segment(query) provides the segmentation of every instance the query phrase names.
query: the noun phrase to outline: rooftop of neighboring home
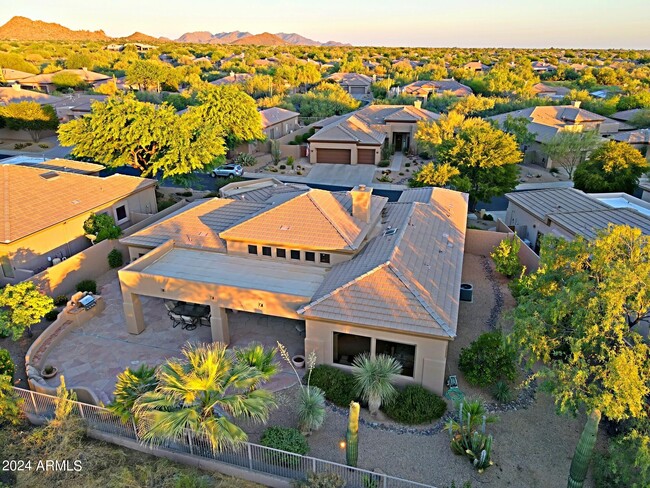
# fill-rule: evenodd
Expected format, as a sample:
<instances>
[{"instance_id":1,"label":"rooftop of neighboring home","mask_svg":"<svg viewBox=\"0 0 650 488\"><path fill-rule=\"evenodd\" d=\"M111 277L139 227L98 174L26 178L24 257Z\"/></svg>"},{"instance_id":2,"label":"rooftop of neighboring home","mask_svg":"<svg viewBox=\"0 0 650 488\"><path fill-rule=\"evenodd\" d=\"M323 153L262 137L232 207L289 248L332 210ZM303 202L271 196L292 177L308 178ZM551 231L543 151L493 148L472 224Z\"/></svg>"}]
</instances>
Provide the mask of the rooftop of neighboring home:
<instances>
[{"instance_id":1,"label":"rooftop of neighboring home","mask_svg":"<svg viewBox=\"0 0 650 488\"><path fill-rule=\"evenodd\" d=\"M1 68L1 79L8 83L26 78L33 76L33 73L30 73L22 71L6 68Z\"/></svg>"},{"instance_id":2,"label":"rooftop of neighboring home","mask_svg":"<svg viewBox=\"0 0 650 488\"><path fill-rule=\"evenodd\" d=\"M243 83L252 77L252 75L247 73L237 73L231 72L228 76L209 82L213 85L219 86L226 85L234 84Z\"/></svg>"},{"instance_id":3,"label":"rooftop of neighboring home","mask_svg":"<svg viewBox=\"0 0 650 488\"><path fill-rule=\"evenodd\" d=\"M327 79L334 81L341 85L346 86L369 86L373 82L373 78L369 76L363 74L353 73L342 73L338 72L340 73L335 73L329 76Z\"/></svg>"},{"instance_id":4,"label":"rooftop of neighboring home","mask_svg":"<svg viewBox=\"0 0 650 488\"><path fill-rule=\"evenodd\" d=\"M561 86L556 86L543 83L538 83L532 86L533 92L537 95L542 95L544 94L560 96L564 97L564 96L568 95L571 90L569 88Z\"/></svg>"},{"instance_id":5,"label":"rooftop of neighboring home","mask_svg":"<svg viewBox=\"0 0 650 488\"><path fill-rule=\"evenodd\" d=\"M322 190L290 191L294 197L281 203L226 199L212 199L191 204L155 224L121 240L123 244L154 248L173 240L173 244L163 256L139 269L142 273L175 276L188 280L225 283L230 286L266 287L269 291L305 296L305 303L297 312L306 317L349 322L447 338L455 338L458 315L458 290L460 286L466 226L467 195L440 188L414 194L410 202L388 203L386 198L371 195L372 189L357 187L353 191L332 193ZM327 268L257 255L228 254L227 248L233 240L282 246L288 248L348 251L350 257ZM355 215L355 191L366 195L371 216L367 221ZM260 190L253 185L237 196L259 194ZM282 280L286 271L288 279Z\"/></svg>"},{"instance_id":6,"label":"rooftop of neighboring home","mask_svg":"<svg viewBox=\"0 0 650 488\"><path fill-rule=\"evenodd\" d=\"M263 178L261 179L251 180L231 183L224 186L219 191L221 197L251 202L256 202L277 204L292 198L297 194L309 191L310 188L306 185L294 183L284 183L274 178Z\"/></svg>"},{"instance_id":7,"label":"rooftop of neighboring home","mask_svg":"<svg viewBox=\"0 0 650 488\"><path fill-rule=\"evenodd\" d=\"M515 118L521 117L529 120L528 128L529 132L535 134L537 142L544 142L550 139L561 130L566 127L585 124L588 126L596 126L605 123L611 128L610 133L614 133L622 130L632 128L625 124L580 108L578 105L558 105L556 106L537 106L497 115L487 118L503 123L508 116Z\"/></svg>"},{"instance_id":8,"label":"rooftop of neighboring home","mask_svg":"<svg viewBox=\"0 0 650 488\"><path fill-rule=\"evenodd\" d=\"M309 142L351 142L370 145L382 145L387 135L377 129L391 123L416 123L422 120L438 119L439 115L430 111L410 105L371 105L354 112L340 116L335 116L325 119L313 126L321 129L309 138Z\"/></svg>"},{"instance_id":9,"label":"rooftop of neighboring home","mask_svg":"<svg viewBox=\"0 0 650 488\"><path fill-rule=\"evenodd\" d=\"M610 194L586 194L579 190L571 188L529 190L510 193L505 195L509 202L520 207L541 221L547 223L553 222L573 236L581 235L589 239L595 238L599 230L606 229L609 224L622 225L627 225L640 228L644 234L650 235L650 205L640 200L628 195L618 193Z\"/></svg>"},{"instance_id":10,"label":"rooftop of neighboring home","mask_svg":"<svg viewBox=\"0 0 650 488\"><path fill-rule=\"evenodd\" d=\"M484 64L478 61L473 61L465 64L463 67L464 68L477 71L482 71L489 70L490 66Z\"/></svg>"},{"instance_id":11,"label":"rooftop of neighboring home","mask_svg":"<svg viewBox=\"0 0 650 488\"><path fill-rule=\"evenodd\" d=\"M642 109L637 108L633 109L622 111L617 112L611 115L611 118L617 120L625 122L629 122L631 120L641 112L642 112Z\"/></svg>"},{"instance_id":12,"label":"rooftop of neighboring home","mask_svg":"<svg viewBox=\"0 0 650 488\"><path fill-rule=\"evenodd\" d=\"M415 95L427 95L433 92L437 93L450 92L456 96L466 96L473 93L471 88L453 79L444 79L442 80L422 80L414 82L403 87L403 93Z\"/></svg>"},{"instance_id":13,"label":"rooftop of neighboring home","mask_svg":"<svg viewBox=\"0 0 650 488\"><path fill-rule=\"evenodd\" d=\"M292 119L301 115L297 112L292 111L277 107L274 107L259 111L262 118L262 127L267 128L276 124L284 122Z\"/></svg>"},{"instance_id":14,"label":"rooftop of neighboring home","mask_svg":"<svg viewBox=\"0 0 650 488\"><path fill-rule=\"evenodd\" d=\"M0 227L0 242L8 243L17 240L71 218L83 214L107 203L127 196L135 192L155 186L155 180L117 174L104 178L38 167L5 164L0 166L0 199L3 203L1 212L4 224Z\"/></svg>"},{"instance_id":15,"label":"rooftop of neighboring home","mask_svg":"<svg viewBox=\"0 0 650 488\"><path fill-rule=\"evenodd\" d=\"M612 135L611 139L621 142L626 142L633 145L636 144L640 145L643 144L650 144L650 129L637 129L639 130L628 131L622 132Z\"/></svg>"},{"instance_id":16,"label":"rooftop of neighboring home","mask_svg":"<svg viewBox=\"0 0 650 488\"><path fill-rule=\"evenodd\" d=\"M56 72L34 75L21 79L19 83L26 84L53 84L53 77L59 74L70 74L79 76L83 80L90 83L108 80L112 78L110 76L100 73L94 72L85 68L80 69L64 69Z\"/></svg>"},{"instance_id":17,"label":"rooftop of neighboring home","mask_svg":"<svg viewBox=\"0 0 650 488\"><path fill-rule=\"evenodd\" d=\"M533 61L531 64L532 69L536 71L543 71L556 70L558 66L551 64L544 61Z\"/></svg>"},{"instance_id":18,"label":"rooftop of neighboring home","mask_svg":"<svg viewBox=\"0 0 650 488\"><path fill-rule=\"evenodd\" d=\"M0 160L0 165L6 165L4 164L25 166L47 170L51 170L90 175L99 173L104 167L103 165L92 163L56 158L58 159L45 159L41 157L27 156L20 155Z\"/></svg>"},{"instance_id":19,"label":"rooftop of neighboring home","mask_svg":"<svg viewBox=\"0 0 650 488\"><path fill-rule=\"evenodd\" d=\"M19 84L15 84L9 87L0 87L0 104L19 103L17 102L33 101L42 104L54 104L60 101L60 97L49 95L44 93L26 89L22 89Z\"/></svg>"}]
</instances>

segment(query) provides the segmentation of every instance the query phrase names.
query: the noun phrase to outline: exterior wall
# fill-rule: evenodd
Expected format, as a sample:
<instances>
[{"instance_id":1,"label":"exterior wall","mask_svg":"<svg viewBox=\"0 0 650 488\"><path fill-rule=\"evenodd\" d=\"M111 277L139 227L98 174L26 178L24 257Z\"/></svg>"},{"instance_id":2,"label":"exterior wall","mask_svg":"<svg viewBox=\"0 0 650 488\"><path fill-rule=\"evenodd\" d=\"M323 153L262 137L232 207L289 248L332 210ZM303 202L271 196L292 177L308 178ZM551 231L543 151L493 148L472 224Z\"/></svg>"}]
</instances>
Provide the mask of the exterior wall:
<instances>
[{"instance_id":1,"label":"exterior wall","mask_svg":"<svg viewBox=\"0 0 650 488\"><path fill-rule=\"evenodd\" d=\"M438 394L442 395L444 386L448 345L449 341L430 337L411 335L405 332L393 332L370 328L354 324L335 323L330 321L306 319L305 354L315 352L319 363L329 364L345 370L351 370L348 366L333 363L333 335L334 331L369 337L371 338L371 355L375 354L375 339L391 341L415 346L414 378L400 376L398 382L403 384L418 383Z\"/></svg>"},{"instance_id":2,"label":"exterior wall","mask_svg":"<svg viewBox=\"0 0 650 488\"><path fill-rule=\"evenodd\" d=\"M574 238L565 231L554 225L550 226L517 205L509 203L506 215L505 224L510 227L514 227L518 235L523 239L528 239L533 247L534 247L540 232L545 235L550 234L569 239Z\"/></svg>"},{"instance_id":3,"label":"exterior wall","mask_svg":"<svg viewBox=\"0 0 650 488\"><path fill-rule=\"evenodd\" d=\"M107 212L117 221L115 209L126 204L128 219L118 224L125 229L132 223L130 213L133 212L150 214L156 210L155 190L153 186L121 199L112 201L43 230L8 244L0 244L0 256L8 256L12 267L16 269L28 269L37 270L49 266L48 256L54 258L62 256L67 258L89 247L91 243L85 236L83 225L84 221L93 213ZM0 280L5 278L0 269Z\"/></svg>"},{"instance_id":4,"label":"exterior wall","mask_svg":"<svg viewBox=\"0 0 650 488\"><path fill-rule=\"evenodd\" d=\"M488 256L499 243L505 239L513 235L512 231L500 220L498 220L497 231L486 231L474 229L467 229L465 244L465 253L475 255L484 256ZM517 233L517 237L521 242L521 244L518 256L522 265L525 266L528 273L537 271L539 264L539 257L531 248L526 245Z\"/></svg>"},{"instance_id":5,"label":"exterior wall","mask_svg":"<svg viewBox=\"0 0 650 488\"><path fill-rule=\"evenodd\" d=\"M287 135L293 133L298 126L298 115L292 118L269 126L263 129L263 133L270 139L278 139Z\"/></svg>"},{"instance_id":6,"label":"exterior wall","mask_svg":"<svg viewBox=\"0 0 650 488\"><path fill-rule=\"evenodd\" d=\"M14 130L6 128L2 128L0 131L0 140L4 140L7 139L20 141L31 142L33 143L31 136L26 130ZM46 131L42 131L40 135L41 139L54 136L56 135L56 131L44 130ZM9 146L7 147L3 146L3 149L14 150L13 146ZM34 157L38 157L40 156L39 152L33 153Z\"/></svg>"},{"instance_id":7,"label":"exterior wall","mask_svg":"<svg viewBox=\"0 0 650 488\"><path fill-rule=\"evenodd\" d=\"M322 251L330 255L330 264L319 263L319 254L321 251L311 248L303 248L286 246L277 246L269 245L272 249L272 257L261 255L261 247L266 244L251 242L247 242L227 241L227 253L233 255L239 255L251 259L276 260L289 262L293 264L303 264L309 266L315 266L329 268L336 264L346 261L352 258L353 254L339 253L328 251ZM316 262L305 261L304 250L312 251L316 253ZM301 250L301 260L295 260L290 258L290 250ZM276 257L276 248L286 249L287 257L286 259ZM258 246L258 255L253 255L249 254L248 249L249 244Z\"/></svg>"}]
</instances>

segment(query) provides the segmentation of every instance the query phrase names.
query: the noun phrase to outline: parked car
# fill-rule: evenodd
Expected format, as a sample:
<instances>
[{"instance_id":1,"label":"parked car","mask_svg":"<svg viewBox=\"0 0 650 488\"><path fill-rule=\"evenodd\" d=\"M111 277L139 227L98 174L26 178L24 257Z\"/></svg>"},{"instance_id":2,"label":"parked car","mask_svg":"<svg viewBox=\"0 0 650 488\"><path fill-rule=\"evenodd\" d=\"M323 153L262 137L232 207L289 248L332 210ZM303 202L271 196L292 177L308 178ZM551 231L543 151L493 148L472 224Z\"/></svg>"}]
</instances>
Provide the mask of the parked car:
<instances>
[{"instance_id":1,"label":"parked car","mask_svg":"<svg viewBox=\"0 0 650 488\"><path fill-rule=\"evenodd\" d=\"M210 175L213 177L218 177L216 176L224 177L233 178L237 175L239 177L243 175L244 171L241 165L235 164L228 164L219 166L211 171Z\"/></svg>"}]
</instances>

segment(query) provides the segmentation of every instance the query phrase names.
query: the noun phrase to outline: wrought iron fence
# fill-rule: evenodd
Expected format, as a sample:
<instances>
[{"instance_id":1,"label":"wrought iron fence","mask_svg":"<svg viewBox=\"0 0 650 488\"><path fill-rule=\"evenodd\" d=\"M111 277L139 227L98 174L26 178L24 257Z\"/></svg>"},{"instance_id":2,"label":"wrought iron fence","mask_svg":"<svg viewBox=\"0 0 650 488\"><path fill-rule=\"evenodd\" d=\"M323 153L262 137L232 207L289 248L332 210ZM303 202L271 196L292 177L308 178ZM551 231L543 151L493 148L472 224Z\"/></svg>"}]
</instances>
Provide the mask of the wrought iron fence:
<instances>
[{"instance_id":1,"label":"wrought iron fence","mask_svg":"<svg viewBox=\"0 0 650 488\"><path fill-rule=\"evenodd\" d=\"M335 473L344 480L347 488L435 488L430 485L415 482L308 456L304 456L251 443L245 442L240 447L214 451L208 441L195 433L188 431L184 438L173 441L164 441L158 446L164 449L216 461L251 471L292 480L304 479L309 472L322 473L326 472ZM126 423L106 408L74 401L73 413L86 420L88 429L139 441L136 423L131 421ZM14 388L17 395L22 399L21 406L23 413L39 417L44 420L53 419L58 399L57 397L19 388Z\"/></svg>"}]
</instances>

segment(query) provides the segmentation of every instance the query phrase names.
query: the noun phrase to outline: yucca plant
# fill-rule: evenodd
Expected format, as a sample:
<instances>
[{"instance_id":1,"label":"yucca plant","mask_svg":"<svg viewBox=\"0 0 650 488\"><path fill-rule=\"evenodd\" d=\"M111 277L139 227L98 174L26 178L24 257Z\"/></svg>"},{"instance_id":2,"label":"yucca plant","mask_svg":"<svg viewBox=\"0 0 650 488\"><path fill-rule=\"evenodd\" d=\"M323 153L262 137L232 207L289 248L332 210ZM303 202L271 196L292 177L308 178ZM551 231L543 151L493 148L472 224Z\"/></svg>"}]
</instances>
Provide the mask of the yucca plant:
<instances>
[{"instance_id":1,"label":"yucca plant","mask_svg":"<svg viewBox=\"0 0 650 488\"><path fill-rule=\"evenodd\" d=\"M251 390L252 386L258 384L262 375L258 369L239 362L223 343L208 344L188 344L182 351L183 358L172 358L158 368L156 372L158 383L154 391L146 392L135 402L134 413L139 417L138 430L143 442L157 444L165 440L177 440L185 436L188 431L207 440L215 452L224 447L236 446L247 440L247 434L232 420L242 418L264 423L268 418L270 409L276 405L273 393L262 389Z\"/></svg>"},{"instance_id":2,"label":"yucca plant","mask_svg":"<svg viewBox=\"0 0 650 488\"><path fill-rule=\"evenodd\" d=\"M261 384L265 383L278 372L279 368L275 360L277 349L273 348L266 350L261 344L251 343L246 347L235 351L237 361L257 369L260 373L260 381L250 388L257 389Z\"/></svg>"},{"instance_id":3,"label":"yucca plant","mask_svg":"<svg viewBox=\"0 0 650 488\"><path fill-rule=\"evenodd\" d=\"M368 404L369 411L373 416L377 414L382 404L388 402L394 398L397 392L392 383L397 375L401 374L402 366L397 360L390 356L385 354L380 354L372 359L369 354L365 353L355 357L353 364L353 369L352 373L356 384L357 392Z\"/></svg>"},{"instance_id":4,"label":"yucca plant","mask_svg":"<svg viewBox=\"0 0 650 488\"><path fill-rule=\"evenodd\" d=\"M154 390L158 383L155 373L156 369L145 364L143 364L134 370L128 368L117 376L117 380L114 392L114 400L107 407L107 409L119 416L121 420L125 423L134 418L133 409L136 400L145 393Z\"/></svg>"}]
</instances>

